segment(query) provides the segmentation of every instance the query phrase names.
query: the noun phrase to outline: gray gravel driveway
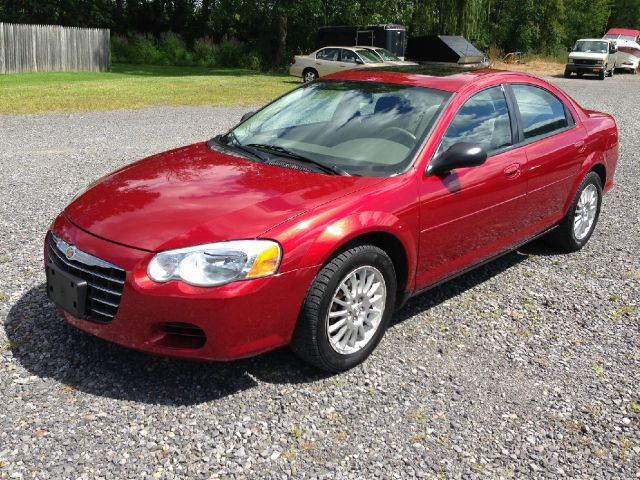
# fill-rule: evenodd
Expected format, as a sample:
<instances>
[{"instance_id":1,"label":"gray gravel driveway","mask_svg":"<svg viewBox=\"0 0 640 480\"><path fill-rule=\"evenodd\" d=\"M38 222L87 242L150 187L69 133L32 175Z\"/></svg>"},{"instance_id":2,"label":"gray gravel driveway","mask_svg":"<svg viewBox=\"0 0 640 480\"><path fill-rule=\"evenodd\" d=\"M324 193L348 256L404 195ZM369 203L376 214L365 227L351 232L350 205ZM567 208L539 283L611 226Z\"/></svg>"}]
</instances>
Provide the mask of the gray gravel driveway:
<instances>
[{"instance_id":1,"label":"gray gravel driveway","mask_svg":"<svg viewBox=\"0 0 640 480\"><path fill-rule=\"evenodd\" d=\"M146 356L91 337L68 326L45 297L41 247L48 224L80 188L101 175L141 157L212 136L230 127L246 108L169 108L63 115L0 116L0 478L305 478L640 478L640 111L640 80L627 74L603 81L553 79L587 107L615 114L621 131L621 154L616 187L605 199L599 225L587 248L576 254L557 254L539 241L415 299L395 315L395 322L367 364L340 375L326 376L297 361L286 349L251 359L224 364L187 362Z\"/></svg>"}]
</instances>

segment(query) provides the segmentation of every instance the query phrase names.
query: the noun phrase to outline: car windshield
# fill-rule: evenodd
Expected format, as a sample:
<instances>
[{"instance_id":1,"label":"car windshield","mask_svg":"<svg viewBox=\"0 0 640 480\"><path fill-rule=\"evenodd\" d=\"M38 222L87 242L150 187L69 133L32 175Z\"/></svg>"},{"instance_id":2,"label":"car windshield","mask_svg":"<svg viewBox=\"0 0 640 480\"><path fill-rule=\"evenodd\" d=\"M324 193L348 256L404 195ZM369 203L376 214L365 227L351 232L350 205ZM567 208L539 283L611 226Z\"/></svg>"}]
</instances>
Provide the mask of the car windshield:
<instances>
[{"instance_id":1,"label":"car windshield","mask_svg":"<svg viewBox=\"0 0 640 480\"><path fill-rule=\"evenodd\" d=\"M365 63L380 63L380 58L374 53L369 50L363 49L359 49L354 51L362 58Z\"/></svg>"},{"instance_id":2,"label":"car windshield","mask_svg":"<svg viewBox=\"0 0 640 480\"><path fill-rule=\"evenodd\" d=\"M578 41L574 47L574 51L578 52L589 53L607 53L608 49L608 42L600 41Z\"/></svg>"},{"instance_id":3,"label":"car windshield","mask_svg":"<svg viewBox=\"0 0 640 480\"><path fill-rule=\"evenodd\" d=\"M375 49L376 53L385 61L400 61L401 59L386 49L378 48L379 49Z\"/></svg>"},{"instance_id":4,"label":"car windshield","mask_svg":"<svg viewBox=\"0 0 640 480\"><path fill-rule=\"evenodd\" d=\"M604 38L617 40L630 41L634 42L638 40L636 36L624 35L612 34L608 34L604 36Z\"/></svg>"},{"instance_id":5,"label":"car windshield","mask_svg":"<svg viewBox=\"0 0 640 480\"><path fill-rule=\"evenodd\" d=\"M408 167L444 106L452 94L444 91L420 87L372 82L328 80L307 84L294 90L262 109L220 138L220 142L240 148L253 146L277 155L274 147L302 156L316 163L344 171L351 175L383 177L403 172Z\"/></svg>"}]
</instances>

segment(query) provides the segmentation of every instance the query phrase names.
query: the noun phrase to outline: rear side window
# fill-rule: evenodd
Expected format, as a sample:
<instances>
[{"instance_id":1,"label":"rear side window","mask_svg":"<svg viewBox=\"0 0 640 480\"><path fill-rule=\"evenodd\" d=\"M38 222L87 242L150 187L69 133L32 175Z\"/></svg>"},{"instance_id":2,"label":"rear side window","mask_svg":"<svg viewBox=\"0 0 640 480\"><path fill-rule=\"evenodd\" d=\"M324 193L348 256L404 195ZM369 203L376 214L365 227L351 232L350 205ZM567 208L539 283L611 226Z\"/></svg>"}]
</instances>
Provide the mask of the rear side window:
<instances>
[{"instance_id":1,"label":"rear side window","mask_svg":"<svg viewBox=\"0 0 640 480\"><path fill-rule=\"evenodd\" d=\"M470 98L458 111L444 134L440 147L438 152L443 152L456 143L467 142L478 144L489 153L512 145L512 133L508 107L502 87L498 86L484 90Z\"/></svg>"},{"instance_id":2,"label":"rear side window","mask_svg":"<svg viewBox=\"0 0 640 480\"><path fill-rule=\"evenodd\" d=\"M569 126L564 104L559 99L549 92L541 88L529 85L513 84L511 86L520 114L522 120L525 139L530 139L551 134L564 129Z\"/></svg>"},{"instance_id":3,"label":"rear side window","mask_svg":"<svg viewBox=\"0 0 640 480\"><path fill-rule=\"evenodd\" d=\"M328 48L326 49L320 50L316 55L317 59L333 61L338 61L340 53L340 49L334 48Z\"/></svg>"}]
</instances>

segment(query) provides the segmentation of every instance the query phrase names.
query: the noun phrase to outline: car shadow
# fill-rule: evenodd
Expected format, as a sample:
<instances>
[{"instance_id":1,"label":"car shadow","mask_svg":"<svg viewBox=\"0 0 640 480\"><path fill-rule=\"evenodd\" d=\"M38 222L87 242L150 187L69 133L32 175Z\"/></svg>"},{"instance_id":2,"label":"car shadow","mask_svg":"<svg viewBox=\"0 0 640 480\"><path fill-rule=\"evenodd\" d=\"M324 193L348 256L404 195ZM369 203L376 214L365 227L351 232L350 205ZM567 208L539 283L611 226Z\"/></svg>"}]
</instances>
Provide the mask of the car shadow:
<instances>
[{"instance_id":1,"label":"car shadow","mask_svg":"<svg viewBox=\"0 0 640 480\"><path fill-rule=\"evenodd\" d=\"M199 362L158 357L134 351L91 336L69 325L46 296L46 289L44 283L27 291L10 310L4 326L14 358L32 375L55 380L70 392L76 390L108 398L164 405L193 405L216 400L255 387L261 382L284 385L314 382L330 376L295 358L289 349L281 349L252 358L228 362ZM394 315L391 329L416 314L433 307L480 284L525 260L530 255L523 249L504 256L412 299ZM535 255L551 252L546 247L534 246Z\"/></svg>"}]
</instances>

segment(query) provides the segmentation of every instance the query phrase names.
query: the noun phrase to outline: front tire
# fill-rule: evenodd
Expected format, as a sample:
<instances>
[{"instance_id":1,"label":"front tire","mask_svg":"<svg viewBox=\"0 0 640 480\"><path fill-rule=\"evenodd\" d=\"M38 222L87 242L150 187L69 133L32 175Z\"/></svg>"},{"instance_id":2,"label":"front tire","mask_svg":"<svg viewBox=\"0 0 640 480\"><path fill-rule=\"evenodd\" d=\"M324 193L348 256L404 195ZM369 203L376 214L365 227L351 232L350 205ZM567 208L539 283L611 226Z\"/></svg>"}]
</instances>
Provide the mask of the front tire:
<instances>
[{"instance_id":1,"label":"front tire","mask_svg":"<svg viewBox=\"0 0 640 480\"><path fill-rule=\"evenodd\" d=\"M365 360L376 347L382 338L392 315L396 298L397 281L394 266L387 253L374 245L358 245L337 255L322 268L313 281L308 291L292 338L291 347L297 356L319 368L331 372L338 372L350 369Z\"/></svg>"},{"instance_id":2,"label":"front tire","mask_svg":"<svg viewBox=\"0 0 640 480\"><path fill-rule=\"evenodd\" d=\"M564 73L564 78L570 78L571 76L571 72L569 70L565 70Z\"/></svg>"},{"instance_id":3,"label":"front tire","mask_svg":"<svg viewBox=\"0 0 640 480\"><path fill-rule=\"evenodd\" d=\"M314 69L312 68L308 68L304 70L302 76L304 84L305 83L311 82L315 80L319 77L318 72Z\"/></svg>"},{"instance_id":4,"label":"front tire","mask_svg":"<svg viewBox=\"0 0 640 480\"><path fill-rule=\"evenodd\" d=\"M598 76L598 77L600 80L604 80L606 76L606 72L605 70L601 70Z\"/></svg>"},{"instance_id":5,"label":"front tire","mask_svg":"<svg viewBox=\"0 0 640 480\"><path fill-rule=\"evenodd\" d=\"M565 251L574 252L580 250L589 240L595 228L599 217L602 199L602 186L600 178L595 172L589 172L585 177L579 187L566 215L559 225L547 237L548 242Z\"/></svg>"}]
</instances>

